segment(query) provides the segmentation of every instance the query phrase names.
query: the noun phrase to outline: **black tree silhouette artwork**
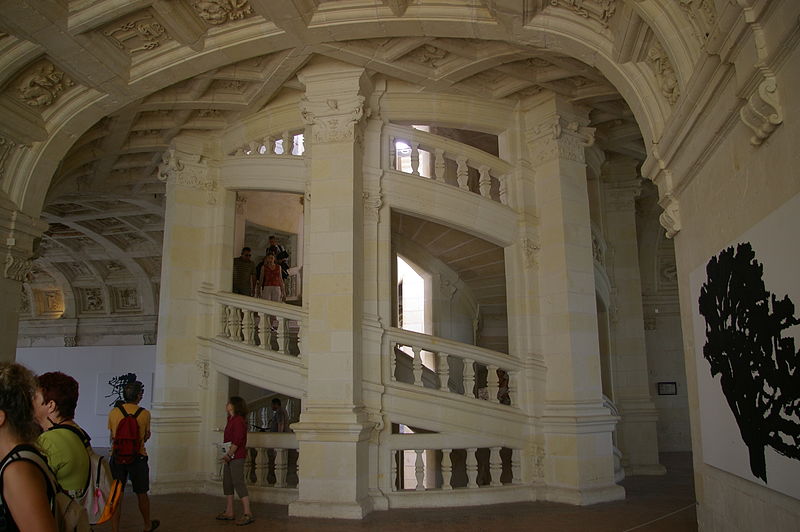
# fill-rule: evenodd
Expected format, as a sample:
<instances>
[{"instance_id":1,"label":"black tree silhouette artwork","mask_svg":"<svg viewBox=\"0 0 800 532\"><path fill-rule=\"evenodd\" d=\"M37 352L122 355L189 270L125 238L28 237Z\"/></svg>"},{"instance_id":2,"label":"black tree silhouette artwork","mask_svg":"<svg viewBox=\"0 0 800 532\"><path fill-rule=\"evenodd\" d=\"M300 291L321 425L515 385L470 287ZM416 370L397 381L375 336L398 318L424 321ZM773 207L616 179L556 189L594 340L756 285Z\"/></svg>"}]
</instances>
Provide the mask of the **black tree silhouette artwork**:
<instances>
[{"instance_id":1,"label":"black tree silhouette artwork","mask_svg":"<svg viewBox=\"0 0 800 532\"><path fill-rule=\"evenodd\" d=\"M113 397L113 399L109 404L109 406L113 406L119 401L123 401L123 391L126 385L137 380L137 377L135 373L127 373L114 377L107 382L112 388L111 393L105 396L106 398Z\"/></svg>"},{"instance_id":2,"label":"black tree silhouette artwork","mask_svg":"<svg viewBox=\"0 0 800 532\"><path fill-rule=\"evenodd\" d=\"M747 242L726 249L709 261L706 267L707 279L700 289L699 311L706 321L706 341L702 352L709 363L712 376L719 375L722 391L737 422L741 436L749 451L750 467L753 475L767 482L765 447L769 446L779 453L793 459L800 460L800 351L796 351L794 337L783 337L784 330L800 323L794 315L794 305L788 295L780 299L766 290L763 278L763 265L756 260L751 244Z\"/></svg>"}]
</instances>

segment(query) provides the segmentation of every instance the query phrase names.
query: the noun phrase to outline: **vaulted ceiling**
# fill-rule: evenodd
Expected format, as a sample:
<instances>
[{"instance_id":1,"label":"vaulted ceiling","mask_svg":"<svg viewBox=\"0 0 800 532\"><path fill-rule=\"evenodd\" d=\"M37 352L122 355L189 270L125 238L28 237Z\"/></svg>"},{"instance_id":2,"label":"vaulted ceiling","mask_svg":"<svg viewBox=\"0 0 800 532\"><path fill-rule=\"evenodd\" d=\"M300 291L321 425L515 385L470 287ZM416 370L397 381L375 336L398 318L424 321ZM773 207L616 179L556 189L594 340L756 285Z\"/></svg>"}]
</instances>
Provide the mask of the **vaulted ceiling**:
<instances>
[{"instance_id":1,"label":"vaulted ceiling","mask_svg":"<svg viewBox=\"0 0 800 532\"><path fill-rule=\"evenodd\" d=\"M62 132L65 152L53 175L41 217L52 225L44 236L31 285L42 293L27 292L28 317L48 317L48 293L60 288L74 294L73 316L157 311L160 252L163 230L163 184L157 178L158 163L174 137L186 131L218 132L258 111L283 94L303 91L296 72L318 55L365 67L372 75L415 85L421 91L453 93L512 102L543 90L551 90L588 109L600 148L642 160L646 155L641 133L627 102L597 68L538 43L504 42L498 3L421 0L284 0L0 0L0 104L39 125L59 123L68 104L78 106L95 99L95 119ZM556 1L542 4L535 12L547 17L568 17L598 32L609 32L615 0ZM450 13L496 28L483 35L466 35L447 26ZM396 35L391 24L425 13L427 18L413 36ZM349 22L371 17L386 23L361 31ZM659 47L652 31L641 33L642 49ZM234 44L258 40L259 46L233 48ZM0 163L11 153L0 148ZM115 293L127 290L128 303ZM263 54L265 42L273 51Z\"/></svg>"}]
</instances>

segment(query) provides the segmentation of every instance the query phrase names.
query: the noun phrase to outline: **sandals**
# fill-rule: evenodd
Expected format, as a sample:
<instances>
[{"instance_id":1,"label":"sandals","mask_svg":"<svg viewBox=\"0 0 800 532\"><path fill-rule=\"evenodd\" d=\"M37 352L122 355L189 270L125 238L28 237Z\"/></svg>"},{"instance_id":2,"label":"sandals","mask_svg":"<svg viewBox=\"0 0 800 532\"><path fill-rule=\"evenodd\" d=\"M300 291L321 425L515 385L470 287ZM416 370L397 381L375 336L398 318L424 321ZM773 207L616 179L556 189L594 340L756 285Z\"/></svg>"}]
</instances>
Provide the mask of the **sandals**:
<instances>
[{"instance_id":1,"label":"sandals","mask_svg":"<svg viewBox=\"0 0 800 532\"><path fill-rule=\"evenodd\" d=\"M158 520L151 520L150 525L151 523L150 529L148 530L143 531L145 532L152 532L156 530L160 525L160 521Z\"/></svg>"},{"instance_id":2,"label":"sandals","mask_svg":"<svg viewBox=\"0 0 800 532\"><path fill-rule=\"evenodd\" d=\"M227 521L231 521L235 520L235 517L227 514L223 511L218 514L215 518L216 520Z\"/></svg>"},{"instance_id":3,"label":"sandals","mask_svg":"<svg viewBox=\"0 0 800 532\"><path fill-rule=\"evenodd\" d=\"M248 514L244 514L240 520L236 522L237 527L238 526L245 526L251 524L255 521L253 517L252 516Z\"/></svg>"}]
</instances>

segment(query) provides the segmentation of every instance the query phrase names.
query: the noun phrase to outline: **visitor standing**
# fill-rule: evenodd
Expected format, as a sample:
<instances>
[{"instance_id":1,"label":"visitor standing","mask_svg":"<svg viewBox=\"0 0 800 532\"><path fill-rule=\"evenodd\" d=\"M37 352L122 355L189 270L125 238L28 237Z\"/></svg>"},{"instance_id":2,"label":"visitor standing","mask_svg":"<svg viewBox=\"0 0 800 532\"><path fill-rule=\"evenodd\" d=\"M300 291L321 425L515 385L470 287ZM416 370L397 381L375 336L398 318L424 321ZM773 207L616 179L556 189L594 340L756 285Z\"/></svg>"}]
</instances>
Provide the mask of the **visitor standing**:
<instances>
[{"instance_id":1,"label":"visitor standing","mask_svg":"<svg viewBox=\"0 0 800 532\"><path fill-rule=\"evenodd\" d=\"M149 470L148 459L145 448L145 443L151 436L149 411L139 406L144 394L144 386L139 380L126 384L123 390L124 403L110 411L108 417L108 427L111 435L112 453L110 464L113 477L121 482L124 487L129 476L134 492L137 496L139 510L143 518L144 532L149 532L158 528L160 524L160 520L150 520L149 483ZM112 532L119 532L122 505L120 503L112 518Z\"/></svg>"},{"instance_id":2,"label":"visitor standing","mask_svg":"<svg viewBox=\"0 0 800 532\"><path fill-rule=\"evenodd\" d=\"M252 254L251 248L247 247L243 247L240 256L233 259L233 278L232 287L233 293L245 295L249 296L253 296L255 292L255 284L256 280L255 265L251 258Z\"/></svg>"},{"instance_id":3,"label":"visitor standing","mask_svg":"<svg viewBox=\"0 0 800 532\"><path fill-rule=\"evenodd\" d=\"M246 485L244 472L246 455L247 433L247 404L241 397L234 396L229 398L226 405L227 421L223 436L225 451L222 458L223 462L223 492L226 497L226 507L225 511L217 515L216 519L225 521L234 520L234 490L239 497L243 506L243 517L235 524L242 526L250 524L254 522L250 506L249 493Z\"/></svg>"}]
</instances>

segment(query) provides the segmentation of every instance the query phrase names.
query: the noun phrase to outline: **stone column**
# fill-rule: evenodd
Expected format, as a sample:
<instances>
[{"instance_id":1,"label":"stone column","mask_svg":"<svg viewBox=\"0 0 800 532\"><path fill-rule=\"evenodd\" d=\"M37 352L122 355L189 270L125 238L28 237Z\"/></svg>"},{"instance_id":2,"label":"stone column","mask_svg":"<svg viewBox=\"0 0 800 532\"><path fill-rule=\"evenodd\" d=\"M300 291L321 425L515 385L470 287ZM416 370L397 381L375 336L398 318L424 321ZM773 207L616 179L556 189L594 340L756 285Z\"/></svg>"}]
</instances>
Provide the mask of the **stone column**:
<instances>
[{"instance_id":1,"label":"stone column","mask_svg":"<svg viewBox=\"0 0 800 532\"><path fill-rule=\"evenodd\" d=\"M219 202L215 170L209 167L210 148L202 137L181 136L176 138L159 168L159 178L166 182L165 221L159 311L159 322L156 355L156 376L153 397L152 425L153 437L147 445L151 463L151 476L154 492L161 493L197 489L197 483L204 479L202 460L205 456L200 446L203 421L201 406L203 388L209 372L207 363L197 357L200 352L198 336L208 334L203 328L204 321L198 301L198 291L204 283L213 283L219 279L221 236L217 230ZM224 253L226 259L231 253Z\"/></svg>"},{"instance_id":2,"label":"stone column","mask_svg":"<svg viewBox=\"0 0 800 532\"><path fill-rule=\"evenodd\" d=\"M363 406L361 382L362 370L362 322L364 289L363 220L362 127L369 81L364 70L336 62L309 65L297 76L307 89L301 105L302 117L310 125L313 148L310 169L310 195L308 223L305 229L309 241L305 260L309 331L306 337L304 356L308 365L307 395L300 421L292 426L300 445L300 480L298 500L289 505L289 515L360 519L372 509L369 493L369 437L374 425Z\"/></svg>"},{"instance_id":3,"label":"stone column","mask_svg":"<svg viewBox=\"0 0 800 532\"><path fill-rule=\"evenodd\" d=\"M616 419L603 407L589 208L584 153L584 148L593 143L593 129L585 126L588 122L586 111L577 109L561 98L551 94L541 94L531 101L525 113L526 140L535 172L536 213L540 238L537 265L538 284L539 342L546 368L545 402L541 418L544 446L543 470L547 499L575 504L588 504L622 498L625 490L614 484L612 433Z\"/></svg>"},{"instance_id":4,"label":"stone column","mask_svg":"<svg viewBox=\"0 0 800 532\"><path fill-rule=\"evenodd\" d=\"M19 324L19 311L22 294L22 284L26 281L31 268L34 243L48 227L47 223L31 217L19 211L14 203L0 192L0 234L3 243L0 253L2 273L0 280L0 361L15 361Z\"/></svg>"},{"instance_id":5,"label":"stone column","mask_svg":"<svg viewBox=\"0 0 800 532\"><path fill-rule=\"evenodd\" d=\"M650 397L642 302L642 294L637 243L635 201L641 192L641 181L637 172L637 161L626 157L616 157L606 162L602 176L604 235L610 252L598 258L605 267L613 284L610 315L613 385L613 400L620 412L621 420L617 427L618 441L626 474L664 474L665 468L659 464L657 434L657 411Z\"/></svg>"}]
</instances>

